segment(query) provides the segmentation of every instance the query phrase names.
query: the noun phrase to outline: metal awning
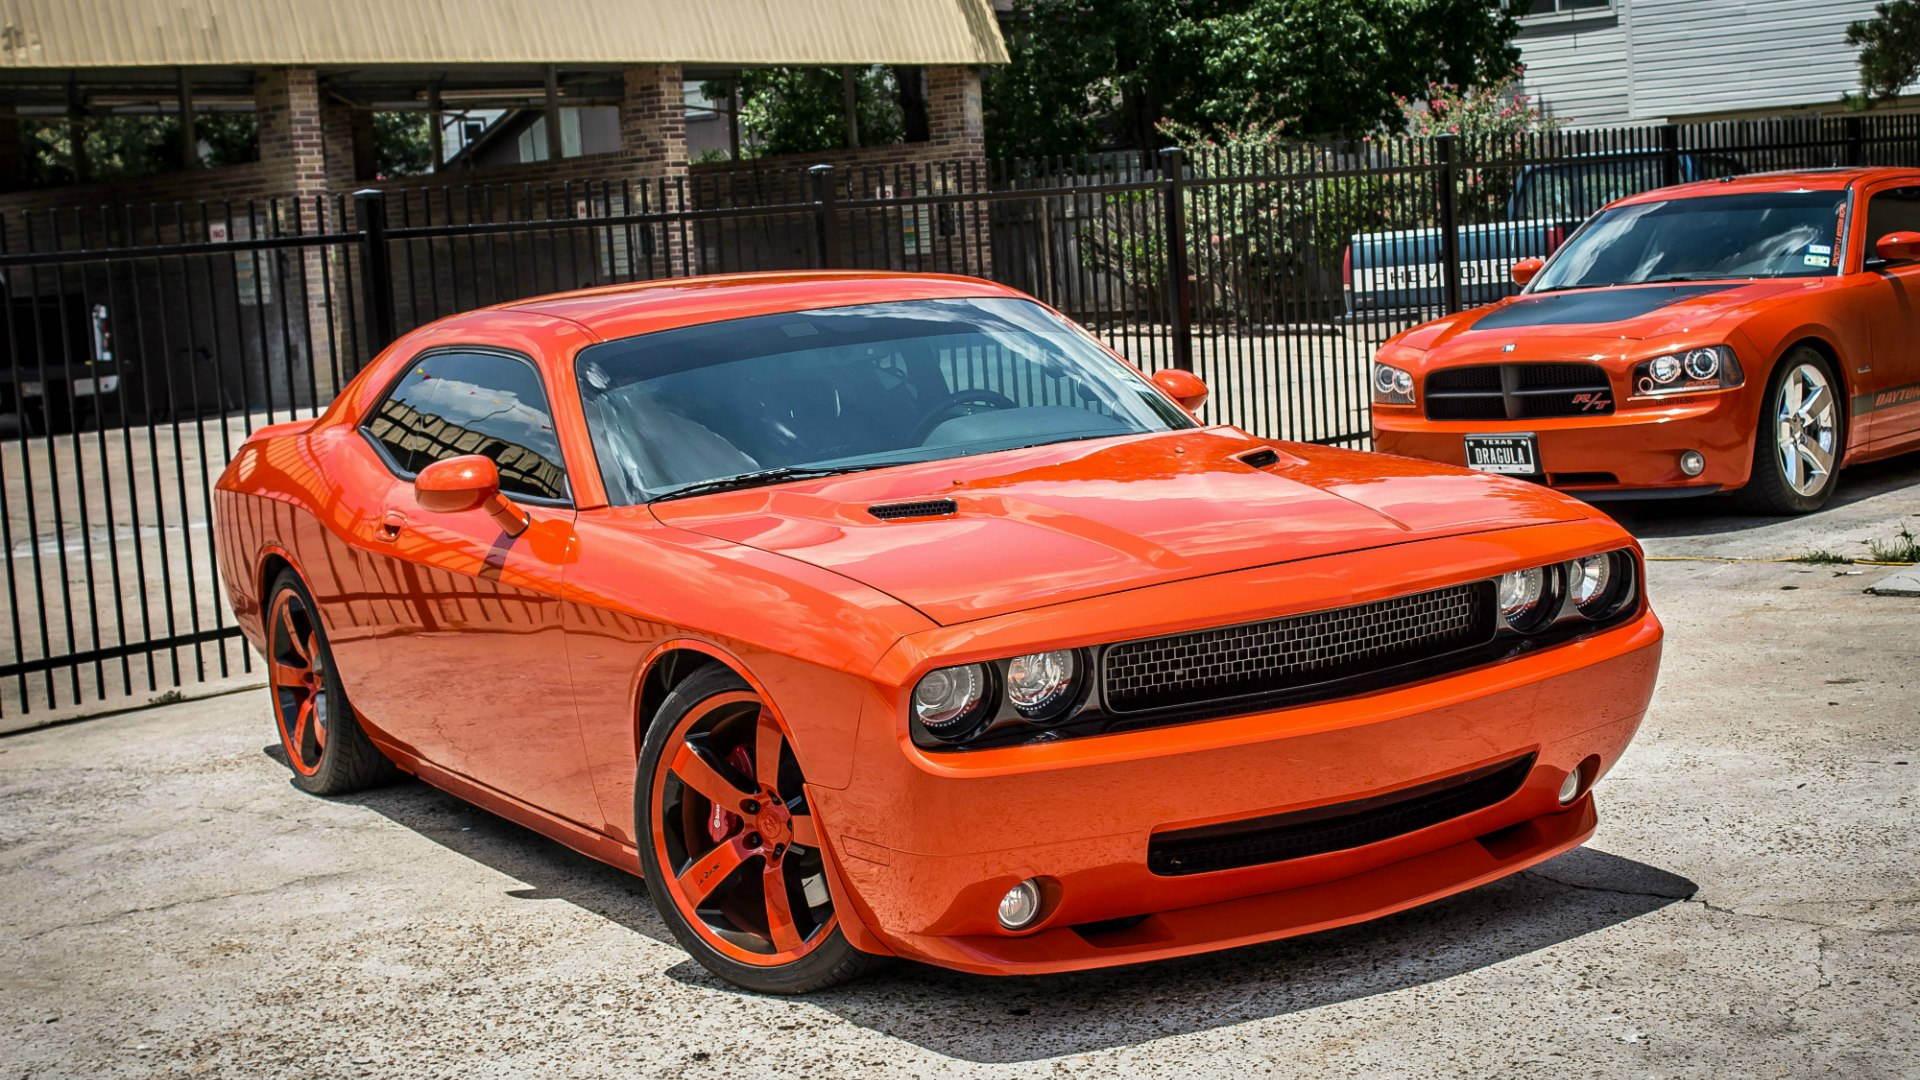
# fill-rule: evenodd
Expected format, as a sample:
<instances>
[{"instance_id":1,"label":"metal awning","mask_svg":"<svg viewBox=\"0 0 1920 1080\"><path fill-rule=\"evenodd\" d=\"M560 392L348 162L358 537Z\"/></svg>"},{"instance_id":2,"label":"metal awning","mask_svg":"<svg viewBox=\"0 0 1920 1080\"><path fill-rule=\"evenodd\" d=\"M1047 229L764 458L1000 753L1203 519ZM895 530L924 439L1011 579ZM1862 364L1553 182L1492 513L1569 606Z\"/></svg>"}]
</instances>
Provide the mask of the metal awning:
<instances>
[{"instance_id":1,"label":"metal awning","mask_svg":"<svg viewBox=\"0 0 1920 1080\"><path fill-rule=\"evenodd\" d=\"M1008 59L989 0L524 0L91 0L0 0L0 71L189 67L669 63L714 66L889 64L1000 64Z\"/></svg>"}]
</instances>

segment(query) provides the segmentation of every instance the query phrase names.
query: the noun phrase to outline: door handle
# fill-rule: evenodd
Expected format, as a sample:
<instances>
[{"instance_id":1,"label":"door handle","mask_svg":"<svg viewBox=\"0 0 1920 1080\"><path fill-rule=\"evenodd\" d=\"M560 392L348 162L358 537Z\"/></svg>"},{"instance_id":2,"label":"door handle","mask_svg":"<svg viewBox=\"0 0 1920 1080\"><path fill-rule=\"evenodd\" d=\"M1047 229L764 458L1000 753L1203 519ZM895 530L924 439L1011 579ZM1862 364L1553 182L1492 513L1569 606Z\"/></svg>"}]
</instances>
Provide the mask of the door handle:
<instances>
[{"instance_id":1,"label":"door handle","mask_svg":"<svg viewBox=\"0 0 1920 1080\"><path fill-rule=\"evenodd\" d=\"M404 515L398 511L388 511L383 520L376 528L376 539L382 542L391 543L397 540L406 523Z\"/></svg>"}]
</instances>

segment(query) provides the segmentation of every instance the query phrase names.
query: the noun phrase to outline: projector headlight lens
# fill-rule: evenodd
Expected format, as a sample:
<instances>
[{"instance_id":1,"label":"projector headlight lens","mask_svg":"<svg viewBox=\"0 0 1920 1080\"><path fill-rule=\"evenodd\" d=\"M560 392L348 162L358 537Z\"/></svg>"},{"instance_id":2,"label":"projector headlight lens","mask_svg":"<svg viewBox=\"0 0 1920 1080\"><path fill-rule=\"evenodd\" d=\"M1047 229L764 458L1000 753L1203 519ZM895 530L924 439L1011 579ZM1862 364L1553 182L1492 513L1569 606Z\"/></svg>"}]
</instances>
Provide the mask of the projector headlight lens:
<instances>
[{"instance_id":1,"label":"projector headlight lens","mask_svg":"<svg viewBox=\"0 0 1920 1080\"><path fill-rule=\"evenodd\" d=\"M1498 599L1502 618L1513 629L1525 632L1538 628L1551 614L1554 605L1551 601L1551 576L1547 568L1535 567L1503 574L1498 580Z\"/></svg>"},{"instance_id":2,"label":"projector headlight lens","mask_svg":"<svg viewBox=\"0 0 1920 1080\"><path fill-rule=\"evenodd\" d=\"M1631 584L1630 557L1624 552L1615 551L1586 556L1568 563L1566 569L1569 581L1569 591L1575 607L1583 617L1597 621L1615 612L1628 593Z\"/></svg>"},{"instance_id":3,"label":"projector headlight lens","mask_svg":"<svg viewBox=\"0 0 1920 1080\"><path fill-rule=\"evenodd\" d=\"M1042 722L1056 718L1070 706L1077 690L1079 666L1075 652L1062 650L1025 655L1011 659L1007 667L1006 691L1009 702L1022 717L1032 722Z\"/></svg>"},{"instance_id":4,"label":"projector headlight lens","mask_svg":"<svg viewBox=\"0 0 1920 1080\"><path fill-rule=\"evenodd\" d=\"M912 702L915 716L929 732L940 738L949 739L964 735L977 718L987 687L987 672L983 665L971 664L935 670L922 677L913 692Z\"/></svg>"}]
</instances>

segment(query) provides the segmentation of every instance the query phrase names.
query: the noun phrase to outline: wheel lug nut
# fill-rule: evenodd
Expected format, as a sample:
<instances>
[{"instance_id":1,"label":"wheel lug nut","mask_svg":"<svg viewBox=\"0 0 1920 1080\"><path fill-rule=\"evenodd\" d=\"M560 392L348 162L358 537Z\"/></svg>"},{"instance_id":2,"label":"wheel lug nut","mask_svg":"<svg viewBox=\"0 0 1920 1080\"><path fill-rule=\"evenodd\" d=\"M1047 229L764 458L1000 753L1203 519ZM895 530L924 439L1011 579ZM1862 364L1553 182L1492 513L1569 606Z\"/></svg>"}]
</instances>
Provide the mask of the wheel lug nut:
<instances>
[{"instance_id":1,"label":"wheel lug nut","mask_svg":"<svg viewBox=\"0 0 1920 1080\"><path fill-rule=\"evenodd\" d=\"M773 850L773 854L776 859L782 857L786 848L786 844L777 844Z\"/></svg>"},{"instance_id":2,"label":"wheel lug nut","mask_svg":"<svg viewBox=\"0 0 1920 1080\"><path fill-rule=\"evenodd\" d=\"M749 833L745 839L746 846L750 848L757 848L761 846L763 842L763 838L757 833Z\"/></svg>"},{"instance_id":3,"label":"wheel lug nut","mask_svg":"<svg viewBox=\"0 0 1920 1080\"><path fill-rule=\"evenodd\" d=\"M742 811L748 815L753 815L758 813L760 808L757 801L749 799L744 801L741 806Z\"/></svg>"}]
</instances>

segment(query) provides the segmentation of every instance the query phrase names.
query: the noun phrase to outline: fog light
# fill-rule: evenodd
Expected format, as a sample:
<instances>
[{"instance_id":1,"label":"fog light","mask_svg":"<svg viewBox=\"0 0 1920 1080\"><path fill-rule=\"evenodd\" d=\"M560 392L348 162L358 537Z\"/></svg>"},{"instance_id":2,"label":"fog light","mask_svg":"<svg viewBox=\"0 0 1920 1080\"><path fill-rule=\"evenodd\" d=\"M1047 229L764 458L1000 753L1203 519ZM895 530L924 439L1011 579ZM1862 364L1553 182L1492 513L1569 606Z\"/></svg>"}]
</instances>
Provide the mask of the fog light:
<instances>
[{"instance_id":1,"label":"fog light","mask_svg":"<svg viewBox=\"0 0 1920 1080\"><path fill-rule=\"evenodd\" d=\"M1030 879L1020 883L1009 890L999 903L998 920L1004 928L1014 931L1025 929L1034 923L1041 913L1042 894L1036 880Z\"/></svg>"},{"instance_id":2,"label":"fog light","mask_svg":"<svg viewBox=\"0 0 1920 1080\"><path fill-rule=\"evenodd\" d=\"M1686 450L1680 454L1679 462L1681 471L1686 475L1691 477L1700 475L1704 470L1706 462L1703 455L1698 450Z\"/></svg>"}]
</instances>

